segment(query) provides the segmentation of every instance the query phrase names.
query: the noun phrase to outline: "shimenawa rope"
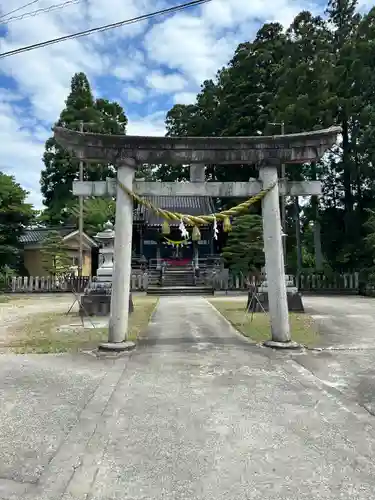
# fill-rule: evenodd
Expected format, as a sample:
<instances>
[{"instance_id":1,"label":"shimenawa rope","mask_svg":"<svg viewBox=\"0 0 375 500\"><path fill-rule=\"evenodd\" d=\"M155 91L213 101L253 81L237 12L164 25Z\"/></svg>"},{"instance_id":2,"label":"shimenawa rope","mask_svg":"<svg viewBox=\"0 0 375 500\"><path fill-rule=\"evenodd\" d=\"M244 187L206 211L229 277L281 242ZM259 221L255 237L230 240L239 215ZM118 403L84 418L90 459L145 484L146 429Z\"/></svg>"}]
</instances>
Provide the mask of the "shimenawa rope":
<instances>
[{"instance_id":1,"label":"shimenawa rope","mask_svg":"<svg viewBox=\"0 0 375 500\"><path fill-rule=\"evenodd\" d=\"M229 209L210 215L202 215L196 216L174 212L162 209L156 206L127 188L124 184L119 181L117 181L121 189L141 205L146 207L153 211L157 215L163 218L167 221L178 221L190 226L197 226L212 223L216 220L222 220L224 224L224 231L230 231L231 228L230 217L237 216L248 210L248 208L264 198L268 192L272 190L275 185L275 182L267 188L260 191L257 195L238 205Z\"/></svg>"}]
</instances>

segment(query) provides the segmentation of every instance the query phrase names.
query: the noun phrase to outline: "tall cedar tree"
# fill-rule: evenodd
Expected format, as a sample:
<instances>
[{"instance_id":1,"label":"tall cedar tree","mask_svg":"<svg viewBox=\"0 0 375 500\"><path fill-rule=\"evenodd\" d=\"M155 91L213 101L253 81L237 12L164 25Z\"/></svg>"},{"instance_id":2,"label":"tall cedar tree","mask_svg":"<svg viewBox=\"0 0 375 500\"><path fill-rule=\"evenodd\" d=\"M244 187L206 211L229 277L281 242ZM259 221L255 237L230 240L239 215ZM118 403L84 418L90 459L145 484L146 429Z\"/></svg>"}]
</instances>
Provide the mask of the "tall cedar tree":
<instances>
[{"instance_id":1,"label":"tall cedar tree","mask_svg":"<svg viewBox=\"0 0 375 500\"><path fill-rule=\"evenodd\" d=\"M232 230L229 234L226 245L223 250L222 254L227 264L232 271L237 272L241 272L246 275L250 272L259 271L264 264L263 238L262 233L262 219L259 215L247 214L235 218L233 223Z\"/></svg>"},{"instance_id":2,"label":"tall cedar tree","mask_svg":"<svg viewBox=\"0 0 375 500\"><path fill-rule=\"evenodd\" d=\"M85 129L93 132L111 134L126 134L127 119L122 108L118 103L109 101L105 99L94 99L88 79L84 73L78 73L73 76L71 83L71 91L66 101L66 105L61 113L56 125L78 130L82 121L85 125ZM41 190L44 198L43 202L46 207L44 214L44 219L47 224L54 225L66 222L69 218L69 208L76 203L72 194L72 182L78 178L79 172L79 161L58 145L52 136L46 142L43 160L45 167L42 172L41 179ZM100 180L116 175L112 165L94 164L85 165L84 178L88 180Z\"/></svg>"}]
</instances>

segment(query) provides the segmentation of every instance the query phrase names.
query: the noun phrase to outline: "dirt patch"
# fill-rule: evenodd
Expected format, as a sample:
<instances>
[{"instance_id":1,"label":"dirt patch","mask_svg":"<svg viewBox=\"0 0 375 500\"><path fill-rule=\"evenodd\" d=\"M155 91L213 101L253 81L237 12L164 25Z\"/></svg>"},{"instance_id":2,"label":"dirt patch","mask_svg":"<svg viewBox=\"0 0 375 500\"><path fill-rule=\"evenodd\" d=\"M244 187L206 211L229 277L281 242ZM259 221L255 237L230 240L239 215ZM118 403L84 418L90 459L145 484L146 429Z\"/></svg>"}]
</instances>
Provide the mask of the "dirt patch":
<instances>
[{"instance_id":1,"label":"dirt patch","mask_svg":"<svg viewBox=\"0 0 375 500\"><path fill-rule=\"evenodd\" d=\"M39 315L67 312L70 306L74 301L74 296L70 294L53 294L49 295L34 295L10 297L8 301L0 303L0 346L5 346L16 340L18 334L21 328L29 322L37 320ZM78 312L78 307L76 304L72 311Z\"/></svg>"},{"instance_id":2,"label":"dirt patch","mask_svg":"<svg viewBox=\"0 0 375 500\"><path fill-rule=\"evenodd\" d=\"M20 300L5 304L0 304L1 315L0 339L0 347L3 352L11 350L20 353L30 352L41 353L76 351L83 348L90 348L107 339L108 331L105 320L97 318L91 319L96 327L92 327L91 321L86 318L83 326L81 319L78 315L78 305L76 304L69 315L66 314L74 300L73 296L51 296ZM156 297L134 297L134 311L130 318L128 336L129 340L136 340L140 334L146 327L158 300ZM1 318L6 318L4 323ZM103 326L97 326L100 322Z\"/></svg>"}]
</instances>

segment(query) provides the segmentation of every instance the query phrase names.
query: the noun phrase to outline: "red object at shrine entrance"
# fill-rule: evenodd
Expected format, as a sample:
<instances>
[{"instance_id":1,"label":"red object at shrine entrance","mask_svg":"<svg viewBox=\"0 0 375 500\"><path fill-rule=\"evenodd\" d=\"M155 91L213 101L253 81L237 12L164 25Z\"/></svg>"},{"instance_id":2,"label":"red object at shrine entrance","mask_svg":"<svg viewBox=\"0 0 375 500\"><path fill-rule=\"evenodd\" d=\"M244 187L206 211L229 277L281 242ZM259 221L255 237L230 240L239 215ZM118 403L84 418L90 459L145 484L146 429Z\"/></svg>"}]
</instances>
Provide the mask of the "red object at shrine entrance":
<instances>
[{"instance_id":1,"label":"red object at shrine entrance","mask_svg":"<svg viewBox=\"0 0 375 500\"><path fill-rule=\"evenodd\" d=\"M184 267L182 266L187 266L191 263L191 259L184 259L172 258L168 258L166 259L162 259L170 266L179 266Z\"/></svg>"}]
</instances>

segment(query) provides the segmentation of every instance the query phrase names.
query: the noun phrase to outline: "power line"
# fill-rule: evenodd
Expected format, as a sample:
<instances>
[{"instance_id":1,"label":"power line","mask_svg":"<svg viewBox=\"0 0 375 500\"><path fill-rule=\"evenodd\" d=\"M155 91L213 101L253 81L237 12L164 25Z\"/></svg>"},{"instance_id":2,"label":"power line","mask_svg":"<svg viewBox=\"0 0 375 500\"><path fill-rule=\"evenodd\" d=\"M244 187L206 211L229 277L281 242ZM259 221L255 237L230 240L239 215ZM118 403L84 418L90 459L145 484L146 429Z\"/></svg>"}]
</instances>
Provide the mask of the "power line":
<instances>
[{"instance_id":1,"label":"power line","mask_svg":"<svg viewBox=\"0 0 375 500\"><path fill-rule=\"evenodd\" d=\"M0 19L2 19L9 16L10 15L24 9L25 8L32 5L37 3L40 0L32 0L32 1L9 12L0 16Z\"/></svg>"},{"instance_id":2,"label":"power line","mask_svg":"<svg viewBox=\"0 0 375 500\"><path fill-rule=\"evenodd\" d=\"M211 2L213 0L194 0L171 8L163 9L158 11L115 23L110 24L68 35L23 47L6 52L0 54L0 59L15 55L62 42L86 36L95 33L102 32L126 25L132 24L159 16L171 13L188 8Z\"/></svg>"},{"instance_id":3,"label":"power line","mask_svg":"<svg viewBox=\"0 0 375 500\"><path fill-rule=\"evenodd\" d=\"M26 13L15 16L13 16L2 21L0 20L2 24L9 24L12 22L25 19L31 17L35 17L41 14L48 13L53 11L62 9L71 5L78 4L83 0L68 0L63 3L55 4L50 6L26 12Z\"/></svg>"}]
</instances>

